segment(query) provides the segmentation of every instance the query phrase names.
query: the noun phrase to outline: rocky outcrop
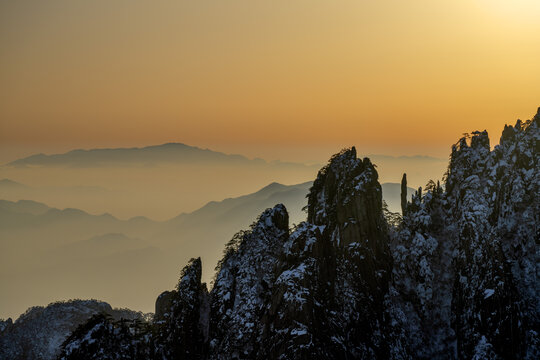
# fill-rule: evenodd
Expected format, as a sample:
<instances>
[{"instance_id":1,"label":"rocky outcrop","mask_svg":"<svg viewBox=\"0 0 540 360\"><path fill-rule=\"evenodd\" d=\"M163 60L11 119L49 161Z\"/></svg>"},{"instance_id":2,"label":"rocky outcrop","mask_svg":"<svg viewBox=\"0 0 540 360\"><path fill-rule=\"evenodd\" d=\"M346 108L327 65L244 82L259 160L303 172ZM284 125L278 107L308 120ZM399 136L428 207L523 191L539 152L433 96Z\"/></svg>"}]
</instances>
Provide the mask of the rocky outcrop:
<instances>
[{"instance_id":1,"label":"rocky outcrop","mask_svg":"<svg viewBox=\"0 0 540 360\"><path fill-rule=\"evenodd\" d=\"M52 303L45 307L31 307L14 322L10 318L6 321L0 321L0 359L13 360L22 360L31 359L42 360L54 359L59 355L61 345L66 339L79 325L83 324L95 314L104 314L117 319L144 319L144 314L122 309L114 309L107 303L95 300L73 300L69 301Z\"/></svg>"}]
</instances>

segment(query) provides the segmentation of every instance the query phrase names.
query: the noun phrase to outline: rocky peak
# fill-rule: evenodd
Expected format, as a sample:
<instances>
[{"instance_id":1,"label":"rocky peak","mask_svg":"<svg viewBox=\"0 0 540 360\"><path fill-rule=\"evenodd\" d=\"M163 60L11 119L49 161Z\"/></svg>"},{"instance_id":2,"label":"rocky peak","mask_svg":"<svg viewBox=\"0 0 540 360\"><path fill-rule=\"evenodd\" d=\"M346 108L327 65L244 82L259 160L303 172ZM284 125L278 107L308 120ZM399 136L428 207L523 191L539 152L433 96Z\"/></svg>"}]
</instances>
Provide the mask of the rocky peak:
<instances>
[{"instance_id":1,"label":"rocky peak","mask_svg":"<svg viewBox=\"0 0 540 360\"><path fill-rule=\"evenodd\" d=\"M500 139L500 144L503 144L513 140L514 138L515 130L513 126L511 125L505 125Z\"/></svg>"},{"instance_id":2,"label":"rocky peak","mask_svg":"<svg viewBox=\"0 0 540 360\"><path fill-rule=\"evenodd\" d=\"M355 147L342 151L331 158L328 164L320 171L308 196L308 221L299 225L285 243L283 259L278 265L268 317L270 322L266 345L270 358L277 358L287 352L293 358L365 358L384 357L387 353L387 339L372 334L384 328L382 301L387 290L391 266L385 222L382 213L382 193L375 168L369 159L357 159Z\"/></svg>"},{"instance_id":3,"label":"rocky peak","mask_svg":"<svg viewBox=\"0 0 540 360\"><path fill-rule=\"evenodd\" d=\"M384 223L382 212L382 190L378 180L378 174L374 166L368 158L360 159L356 158L356 148L352 147L344 150L332 157L327 165L320 170L308 196L308 222L317 225L325 225L330 232L338 228L338 236L334 239L342 246L347 246L353 242L368 241L372 242L378 239Z\"/></svg>"},{"instance_id":4,"label":"rocky peak","mask_svg":"<svg viewBox=\"0 0 540 360\"><path fill-rule=\"evenodd\" d=\"M485 151L486 149L489 153L490 147L490 143L488 134L486 130L485 130L481 132L479 131L475 131L472 133L471 142L471 148L474 149L479 150L481 149Z\"/></svg>"}]
</instances>

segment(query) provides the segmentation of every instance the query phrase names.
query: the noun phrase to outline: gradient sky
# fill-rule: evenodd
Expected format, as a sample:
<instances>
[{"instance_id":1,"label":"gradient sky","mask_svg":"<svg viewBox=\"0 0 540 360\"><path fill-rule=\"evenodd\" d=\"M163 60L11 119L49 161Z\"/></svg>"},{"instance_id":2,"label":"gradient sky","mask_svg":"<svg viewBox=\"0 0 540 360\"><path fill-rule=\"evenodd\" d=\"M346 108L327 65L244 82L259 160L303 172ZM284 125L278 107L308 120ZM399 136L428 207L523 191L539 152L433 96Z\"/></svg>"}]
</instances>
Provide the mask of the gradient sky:
<instances>
[{"instance_id":1,"label":"gradient sky","mask_svg":"<svg viewBox=\"0 0 540 360\"><path fill-rule=\"evenodd\" d=\"M270 159L318 161L345 146L356 144L360 153L448 155L450 145L464 132L486 128L496 142L504 124L532 117L540 103L540 0L368 1L322 1L318 0L272 1L132 1L50 1L0 0L0 162L36 152L58 152L80 147L139 146L174 141Z\"/></svg>"}]
</instances>

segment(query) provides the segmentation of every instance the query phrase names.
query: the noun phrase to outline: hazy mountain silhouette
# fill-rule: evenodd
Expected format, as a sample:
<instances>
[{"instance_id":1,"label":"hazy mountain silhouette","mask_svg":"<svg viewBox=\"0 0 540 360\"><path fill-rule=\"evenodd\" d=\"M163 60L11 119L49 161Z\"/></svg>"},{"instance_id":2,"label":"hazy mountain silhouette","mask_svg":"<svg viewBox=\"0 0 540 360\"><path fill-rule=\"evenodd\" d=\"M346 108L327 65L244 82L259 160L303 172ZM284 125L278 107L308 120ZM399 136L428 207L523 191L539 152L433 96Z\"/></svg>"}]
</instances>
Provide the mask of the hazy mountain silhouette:
<instances>
[{"instance_id":1,"label":"hazy mountain silhouette","mask_svg":"<svg viewBox=\"0 0 540 360\"><path fill-rule=\"evenodd\" d=\"M207 221L216 221L229 223L233 218L240 217L250 220L250 209L259 208L265 209L275 203L276 199L289 203L293 205L291 218L300 221L303 216L301 210L305 202L305 197L308 192L312 182L308 182L296 185L285 185L273 182L255 193L235 198L229 198L218 202L214 201L210 202L201 208L189 214L182 214L168 221L168 224L175 226L182 225L195 226L203 224Z\"/></svg>"},{"instance_id":2,"label":"hazy mountain silhouette","mask_svg":"<svg viewBox=\"0 0 540 360\"><path fill-rule=\"evenodd\" d=\"M267 165L278 166L289 166L318 167L318 165L310 166L298 163L274 162L268 162L258 158L252 159L236 154L228 154L178 143L167 143L160 145L156 145L138 148L137 147L129 148L79 149L73 150L66 153L46 155L42 153L33 155L10 162L6 165L15 167L36 166L86 167L130 165L137 165L150 166L164 163L173 164L195 164L199 165L215 163L230 164L246 164L263 166Z\"/></svg>"},{"instance_id":3,"label":"hazy mountain silhouette","mask_svg":"<svg viewBox=\"0 0 540 360\"><path fill-rule=\"evenodd\" d=\"M0 190L9 190L20 189L24 189L28 188L28 186L12 180L5 178L0 180Z\"/></svg>"},{"instance_id":4,"label":"hazy mountain silhouette","mask_svg":"<svg viewBox=\"0 0 540 360\"><path fill-rule=\"evenodd\" d=\"M62 154L45 155L39 154L16 160L0 168L0 176L6 180L0 182L0 199L15 201L22 199L30 199L58 208L78 208L93 213L109 212L124 219L140 215L161 221L169 219L181 212L192 212L212 200L252 193L273 181L286 184L298 184L314 178L320 166L276 161L272 162L235 155L231 155L181 144L172 143L139 148L75 150ZM414 188L425 185L430 178L437 179L446 168L446 160L424 156L408 156L396 157L384 155L372 155L377 165L381 182L399 182L403 172L407 172L409 184Z\"/></svg>"},{"instance_id":5,"label":"hazy mountain silhouette","mask_svg":"<svg viewBox=\"0 0 540 360\"><path fill-rule=\"evenodd\" d=\"M52 208L42 203L30 200L20 200L16 202L8 201L4 200L0 200L0 212L4 210L8 212L17 213L24 213L33 215L37 215L42 214L46 212Z\"/></svg>"},{"instance_id":6,"label":"hazy mountain silhouette","mask_svg":"<svg viewBox=\"0 0 540 360\"><path fill-rule=\"evenodd\" d=\"M50 201L70 204L67 206L79 208L84 206L77 205L88 204L89 199L97 203L101 199L111 197L113 192L101 186L45 186L41 185L37 186L33 186L6 178L0 181L0 199L15 201L22 199L31 199L37 202L50 204ZM39 174L35 176L39 179Z\"/></svg>"}]
</instances>

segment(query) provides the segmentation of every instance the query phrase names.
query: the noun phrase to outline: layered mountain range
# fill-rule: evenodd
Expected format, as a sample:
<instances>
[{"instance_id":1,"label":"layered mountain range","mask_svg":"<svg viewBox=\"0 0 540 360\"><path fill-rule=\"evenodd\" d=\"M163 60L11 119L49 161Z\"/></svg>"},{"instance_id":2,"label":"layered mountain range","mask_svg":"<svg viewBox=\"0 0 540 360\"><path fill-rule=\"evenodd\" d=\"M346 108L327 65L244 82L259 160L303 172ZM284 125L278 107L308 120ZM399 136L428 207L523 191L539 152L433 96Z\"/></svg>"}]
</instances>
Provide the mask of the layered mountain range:
<instances>
[{"instance_id":1,"label":"layered mountain range","mask_svg":"<svg viewBox=\"0 0 540 360\"><path fill-rule=\"evenodd\" d=\"M180 214L166 221L155 221L141 216L125 220L119 219L109 214L94 215L78 209L57 209L38 202L27 200L12 201L0 200L0 286L3 290L0 296L0 318L10 316L14 318L31 306L46 304L58 300L60 293L63 298L98 298L112 304L148 312L153 310L155 296L176 282L178 264L187 262L190 258L200 254L203 259L203 281L210 281L225 244L238 231L249 226L258 213L278 203L283 203L288 209L290 223L299 223L307 217L303 209L312 182L294 185L272 183L254 193L221 201L212 201L194 212ZM399 184L387 183L381 185L390 210L399 208ZM133 278L138 280L136 288L130 284Z\"/></svg>"},{"instance_id":2,"label":"layered mountain range","mask_svg":"<svg viewBox=\"0 0 540 360\"><path fill-rule=\"evenodd\" d=\"M462 138L453 146L448 168L442 184L431 181L409 200L402 196L402 216L389 212L384 205L376 168L368 158L358 159L355 147L337 153L319 172L307 196L307 220L291 228L287 209L280 203L265 210L249 228L236 234L227 245L210 289L201 280L202 266L200 258L194 258L182 270L176 289L162 293L157 299L154 320L116 320L101 314L92 317L72 333L63 344L59 359L420 359L540 359L540 300L538 296L540 256L540 110L533 119L505 127L498 145L492 151L487 132L475 132ZM405 175L401 187L407 188Z\"/></svg>"}]
</instances>

